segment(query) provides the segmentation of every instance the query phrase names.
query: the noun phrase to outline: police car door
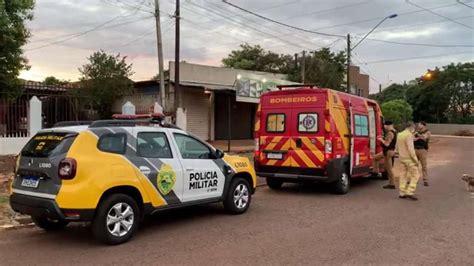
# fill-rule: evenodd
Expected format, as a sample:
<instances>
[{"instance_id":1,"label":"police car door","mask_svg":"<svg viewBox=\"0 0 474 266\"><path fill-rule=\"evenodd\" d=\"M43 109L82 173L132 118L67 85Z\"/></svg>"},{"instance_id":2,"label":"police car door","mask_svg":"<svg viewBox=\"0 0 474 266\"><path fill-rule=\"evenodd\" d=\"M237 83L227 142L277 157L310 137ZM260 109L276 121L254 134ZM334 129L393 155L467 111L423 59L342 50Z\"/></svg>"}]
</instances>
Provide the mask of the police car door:
<instances>
[{"instance_id":1,"label":"police car door","mask_svg":"<svg viewBox=\"0 0 474 266\"><path fill-rule=\"evenodd\" d=\"M183 198L185 202L200 200L217 198L221 196L223 192L225 179L224 175L213 159L213 153L210 147L194 137L182 133L174 132L173 134L179 153L180 158L184 171Z\"/></svg>"},{"instance_id":2,"label":"police car door","mask_svg":"<svg viewBox=\"0 0 474 266\"><path fill-rule=\"evenodd\" d=\"M136 129L137 142L136 153L137 159L141 159L139 166L139 170L148 178L155 187L160 196L165 200L167 205L175 205L182 202L183 180L183 170L178 158L178 152L171 143L172 136L168 135L164 132L153 128Z\"/></svg>"}]
</instances>

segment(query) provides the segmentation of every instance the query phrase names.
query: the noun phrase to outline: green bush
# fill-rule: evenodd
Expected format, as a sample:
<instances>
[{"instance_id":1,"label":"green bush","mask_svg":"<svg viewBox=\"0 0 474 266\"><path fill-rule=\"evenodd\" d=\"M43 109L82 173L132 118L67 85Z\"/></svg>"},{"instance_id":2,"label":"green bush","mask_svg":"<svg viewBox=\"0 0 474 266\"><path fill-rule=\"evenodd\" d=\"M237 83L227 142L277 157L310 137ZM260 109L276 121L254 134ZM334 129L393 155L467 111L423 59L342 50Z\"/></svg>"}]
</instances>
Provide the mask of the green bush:
<instances>
[{"instance_id":1,"label":"green bush","mask_svg":"<svg viewBox=\"0 0 474 266\"><path fill-rule=\"evenodd\" d=\"M386 102L381 105L382 112L384 116L385 120L389 120L393 122L396 128L400 129L404 123L413 120L413 110L409 103L404 100L399 99Z\"/></svg>"}]
</instances>

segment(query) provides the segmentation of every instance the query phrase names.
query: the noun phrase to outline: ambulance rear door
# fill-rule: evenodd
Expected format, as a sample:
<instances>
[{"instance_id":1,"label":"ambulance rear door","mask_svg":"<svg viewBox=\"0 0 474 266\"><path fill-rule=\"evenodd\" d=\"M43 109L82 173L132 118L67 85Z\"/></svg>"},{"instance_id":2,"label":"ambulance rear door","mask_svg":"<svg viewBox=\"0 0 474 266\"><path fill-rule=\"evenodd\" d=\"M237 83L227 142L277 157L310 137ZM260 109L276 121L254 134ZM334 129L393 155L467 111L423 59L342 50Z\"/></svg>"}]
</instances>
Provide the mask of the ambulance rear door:
<instances>
[{"instance_id":1,"label":"ambulance rear door","mask_svg":"<svg viewBox=\"0 0 474 266\"><path fill-rule=\"evenodd\" d=\"M268 105L262 105L261 116L263 123L261 123L260 148L260 165L272 167L279 166L291 166L291 158L289 155L289 150L291 146L289 135L291 123L290 124L291 114L291 108L287 105L277 105L270 104Z\"/></svg>"},{"instance_id":2,"label":"ambulance rear door","mask_svg":"<svg viewBox=\"0 0 474 266\"><path fill-rule=\"evenodd\" d=\"M291 144L290 154L292 158L291 165L292 167L305 168L322 168L324 161L324 113L325 107L313 102L310 105L305 102L293 106L291 116L292 123L290 127L291 140ZM308 97L306 98L316 99L316 97Z\"/></svg>"}]
</instances>

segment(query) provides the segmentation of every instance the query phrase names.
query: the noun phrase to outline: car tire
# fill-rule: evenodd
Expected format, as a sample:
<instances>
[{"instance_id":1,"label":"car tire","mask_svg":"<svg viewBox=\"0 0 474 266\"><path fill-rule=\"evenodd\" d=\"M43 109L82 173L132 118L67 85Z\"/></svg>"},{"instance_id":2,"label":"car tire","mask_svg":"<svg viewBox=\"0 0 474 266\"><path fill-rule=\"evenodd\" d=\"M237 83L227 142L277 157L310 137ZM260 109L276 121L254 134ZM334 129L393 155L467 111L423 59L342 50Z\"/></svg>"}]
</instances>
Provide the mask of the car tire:
<instances>
[{"instance_id":1,"label":"car tire","mask_svg":"<svg viewBox=\"0 0 474 266\"><path fill-rule=\"evenodd\" d=\"M342 171L342 172L338 178L335 182L331 183L333 193L341 195L344 194L348 193L350 189L350 177L347 171Z\"/></svg>"},{"instance_id":2,"label":"car tire","mask_svg":"<svg viewBox=\"0 0 474 266\"><path fill-rule=\"evenodd\" d=\"M232 181L226 196L223 203L225 208L229 213L234 214L241 214L247 211L250 205L252 196L251 189L252 189L248 181L242 178L236 178L232 180Z\"/></svg>"},{"instance_id":3,"label":"car tire","mask_svg":"<svg viewBox=\"0 0 474 266\"><path fill-rule=\"evenodd\" d=\"M32 216L31 218L35 225L47 231L56 231L60 230L64 228L68 225L68 222L63 220L54 220L44 217L36 217Z\"/></svg>"},{"instance_id":4,"label":"car tire","mask_svg":"<svg viewBox=\"0 0 474 266\"><path fill-rule=\"evenodd\" d=\"M268 178L268 176L266 179L266 183L268 187L272 189L277 190L281 188L283 183L282 181L274 178Z\"/></svg>"},{"instance_id":5,"label":"car tire","mask_svg":"<svg viewBox=\"0 0 474 266\"><path fill-rule=\"evenodd\" d=\"M135 200L129 196L124 194L112 194L100 202L99 206L96 212L92 225L92 230L97 240L106 244L115 245L127 242L134 234L138 227L140 219L140 210Z\"/></svg>"}]
</instances>

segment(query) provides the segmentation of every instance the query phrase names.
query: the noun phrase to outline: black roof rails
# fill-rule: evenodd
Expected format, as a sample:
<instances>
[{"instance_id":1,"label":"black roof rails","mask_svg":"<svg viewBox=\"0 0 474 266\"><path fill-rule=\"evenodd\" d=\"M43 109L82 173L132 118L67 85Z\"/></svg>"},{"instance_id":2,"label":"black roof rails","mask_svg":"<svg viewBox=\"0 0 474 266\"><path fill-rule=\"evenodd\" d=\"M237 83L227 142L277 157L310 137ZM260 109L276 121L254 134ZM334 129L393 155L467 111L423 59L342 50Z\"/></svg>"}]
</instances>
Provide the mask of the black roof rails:
<instances>
[{"instance_id":1,"label":"black roof rails","mask_svg":"<svg viewBox=\"0 0 474 266\"><path fill-rule=\"evenodd\" d=\"M138 125L142 125L146 126L151 124L152 125L159 125L160 127L167 128L182 129L177 126L173 124L165 122L164 120L147 119L127 120L119 120L115 119L113 120L101 120L93 121L89 126L89 128L106 127L134 127Z\"/></svg>"},{"instance_id":2,"label":"black roof rails","mask_svg":"<svg viewBox=\"0 0 474 266\"><path fill-rule=\"evenodd\" d=\"M277 85L277 88L281 90L283 88L305 87L316 88L314 87L318 88L319 87L315 84L292 84L290 85Z\"/></svg>"},{"instance_id":3,"label":"black roof rails","mask_svg":"<svg viewBox=\"0 0 474 266\"><path fill-rule=\"evenodd\" d=\"M89 125L93 122L91 121L62 121L54 124L53 127L67 127L74 126L85 125Z\"/></svg>"}]
</instances>

